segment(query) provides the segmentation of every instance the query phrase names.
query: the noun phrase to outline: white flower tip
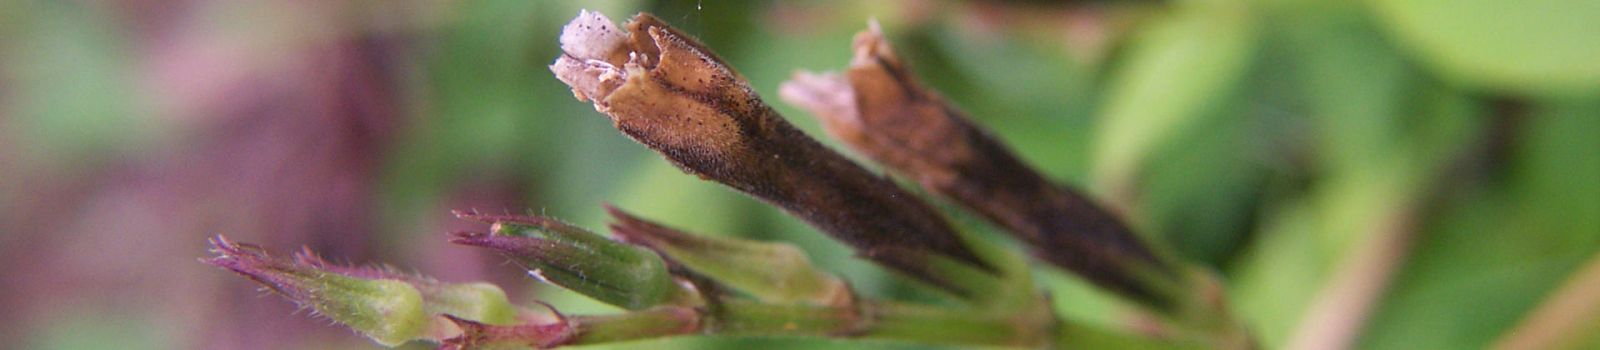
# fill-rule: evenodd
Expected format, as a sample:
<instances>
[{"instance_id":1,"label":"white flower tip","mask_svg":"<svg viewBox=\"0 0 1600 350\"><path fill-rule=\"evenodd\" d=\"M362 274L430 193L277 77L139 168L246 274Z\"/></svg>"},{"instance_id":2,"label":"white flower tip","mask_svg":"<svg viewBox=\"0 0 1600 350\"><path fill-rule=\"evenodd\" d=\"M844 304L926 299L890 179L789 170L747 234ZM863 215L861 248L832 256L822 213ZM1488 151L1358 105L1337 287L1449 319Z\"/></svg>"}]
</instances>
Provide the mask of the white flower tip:
<instances>
[{"instance_id":1,"label":"white flower tip","mask_svg":"<svg viewBox=\"0 0 1600 350\"><path fill-rule=\"evenodd\" d=\"M832 72L819 74L803 71L797 71L791 80L780 85L779 90L780 98L787 102L811 111L818 118L828 124L841 124L845 126L859 127L861 123L856 106L854 91L847 79L841 74Z\"/></svg>"},{"instance_id":2,"label":"white flower tip","mask_svg":"<svg viewBox=\"0 0 1600 350\"><path fill-rule=\"evenodd\" d=\"M626 80L626 72L618 67L622 62L607 61L626 47L627 33L601 13L581 10L578 16L565 26L559 39L563 53L550 67L559 79L571 87L576 97L581 101L593 101L599 109L606 96Z\"/></svg>"},{"instance_id":3,"label":"white flower tip","mask_svg":"<svg viewBox=\"0 0 1600 350\"><path fill-rule=\"evenodd\" d=\"M600 12L592 12L585 10L580 10L578 16L564 26L559 40L562 50L567 54L582 59L605 59L606 55L625 43L627 36L626 32Z\"/></svg>"}]
</instances>

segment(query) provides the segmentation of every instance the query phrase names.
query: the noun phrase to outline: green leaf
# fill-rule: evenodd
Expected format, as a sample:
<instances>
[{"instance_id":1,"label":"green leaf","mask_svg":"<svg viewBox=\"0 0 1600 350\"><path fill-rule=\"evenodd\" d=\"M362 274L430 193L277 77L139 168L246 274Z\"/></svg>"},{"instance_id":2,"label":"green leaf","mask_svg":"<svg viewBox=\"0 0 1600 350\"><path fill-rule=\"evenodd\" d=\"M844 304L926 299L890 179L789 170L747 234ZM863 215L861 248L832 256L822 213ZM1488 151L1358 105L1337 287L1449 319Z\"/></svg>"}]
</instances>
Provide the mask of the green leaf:
<instances>
[{"instance_id":1,"label":"green leaf","mask_svg":"<svg viewBox=\"0 0 1600 350\"><path fill-rule=\"evenodd\" d=\"M1422 59L1428 66L1451 80L1490 90L1534 94L1592 94L1600 85L1600 2L1584 0L1532 0L1520 1L1382 0L1369 2L1404 48Z\"/></svg>"},{"instance_id":2,"label":"green leaf","mask_svg":"<svg viewBox=\"0 0 1600 350\"><path fill-rule=\"evenodd\" d=\"M1172 250L1191 261L1219 265L1229 259L1251 229L1267 175L1265 167L1259 164L1273 142L1257 141L1267 130L1259 130L1260 120L1248 117L1241 103L1234 102L1218 116L1206 116L1175 136L1174 140L1151 156L1151 162L1142 173L1142 191L1137 204L1154 238L1167 243Z\"/></svg>"},{"instance_id":3,"label":"green leaf","mask_svg":"<svg viewBox=\"0 0 1600 350\"><path fill-rule=\"evenodd\" d=\"M1591 150L1600 149L1600 142L1592 136L1600 132L1600 105L1592 101L1554 101L1530 108L1532 112L1516 130L1507 183L1469 196L1445 208L1422 237L1410 265L1403 271L1382 309L1374 315L1362 344L1369 348L1409 349L1416 348L1475 348L1487 345L1529 311L1581 263L1594 254L1600 239L1600 221L1593 213L1600 212L1600 184L1588 179L1600 178L1600 159Z\"/></svg>"},{"instance_id":4,"label":"green leaf","mask_svg":"<svg viewBox=\"0 0 1600 350\"><path fill-rule=\"evenodd\" d=\"M1153 19L1134 40L1121 70L1117 72L1111 85L1094 149L1095 179L1101 189L1120 194L1133 184L1139 168L1144 165L1150 153L1174 134L1215 107L1219 97L1228 92L1244 73L1254 51L1255 37L1252 15L1245 8L1228 4L1191 4L1174 8L1172 13Z\"/></svg>"}]
</instances>

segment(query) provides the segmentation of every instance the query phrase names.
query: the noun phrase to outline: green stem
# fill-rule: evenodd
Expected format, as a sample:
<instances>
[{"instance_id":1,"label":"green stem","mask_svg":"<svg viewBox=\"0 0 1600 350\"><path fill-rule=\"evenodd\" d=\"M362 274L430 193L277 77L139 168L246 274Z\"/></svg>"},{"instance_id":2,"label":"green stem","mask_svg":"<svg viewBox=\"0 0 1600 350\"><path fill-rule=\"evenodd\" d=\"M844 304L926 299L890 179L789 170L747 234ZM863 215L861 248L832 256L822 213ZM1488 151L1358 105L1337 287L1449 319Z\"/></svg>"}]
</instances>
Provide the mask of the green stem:
<instances>
[{"instance_id":1,"label":"green stem","mask_svg":"<svg viewBox=\"0 0 1600 350\"><path fill-rule=\"evenodd\" d=\"M1063 323L1055 332L1056 340L1054 347L1058 349L1134 349L1173 350L1208 349L1212 348L1202 341L1141 336L1092 327L1088 327L1078 324Z\"/></svg>"},{"instance_id":2,"label":"green stem","mask_svg":"<svg viewBox=\"0 0 1600 350\"><path fill-rule=\"evenodd\" d=\"M574 317L578 334L565 345L595 344L660 338L687 335L722 335L780 337L831 337L898 341L937 345L1037 348L1051 347L1065 349L1114 348L1186 349L1204 348L1196 344L1107 331L1078 324L1060 323L1050 317L1048 311L1029 315L999 314L975 309L940 307L891 302L867 302L856 308L841 306L820 306L800 304L767 304L745 301L732 301L719 306L714 313L705 308L665 306L618 315Z\"/></svg>"},{"instance_id":3,"label":"green stem","mask_svg":"<svg viewBox=\"0 0 1600 350\"><path fill-rule=\"evenodd\" d=\"M1206 269L1185 263L1176 263L1178 271L1175 279L1172 275L1145 270L1133 270L1134 274L1155 288L1156 292L1168 296L1175 303L1164 309L1150 309L1152 315L1162 319L1170 334L1187 342L1204 342L1209 348L1226 349L1257 349L1253 336L1240 320L1235 318L1228 302L1225 289L1218 277Z\"/></svg>"},{"instance_id":4,"label":"green stem","mask_svg":"<svg viewBox=\"0 0 1600 350\"><path fill-rule=\"evenodd\" d=\"M909 341L928 344L953 345L973 345L1027 347L1037 348L1047 344L1047 335L1054 322L1047 314L1044 318L989 313L973 309L953 309L896 303L880 303L872 305L873 323L861 336L869 338Z\"/></svg>"},{"instance_id":5,"label":"green stem","mask_svg":"<svg viewBox=\"0 0 1600 350\"><path fill-rule=\"evenodd\" d=\"M655 338L697 333L700 326L700 315L695 309L676 306L665 306L615 315L595 316L579 316L569 321L575 323L578 334L568 344L572 345L605 343Z\"/></svg>"}]
</instances>

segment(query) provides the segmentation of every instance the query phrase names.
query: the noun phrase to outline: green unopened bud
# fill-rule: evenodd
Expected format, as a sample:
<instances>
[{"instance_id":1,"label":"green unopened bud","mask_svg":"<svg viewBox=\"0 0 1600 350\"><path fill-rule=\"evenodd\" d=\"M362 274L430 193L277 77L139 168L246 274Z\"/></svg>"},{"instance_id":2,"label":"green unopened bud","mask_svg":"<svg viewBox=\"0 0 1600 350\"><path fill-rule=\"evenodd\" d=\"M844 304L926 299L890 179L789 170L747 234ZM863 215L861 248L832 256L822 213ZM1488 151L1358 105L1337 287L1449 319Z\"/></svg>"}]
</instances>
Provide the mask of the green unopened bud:
<instances>
[{"instance_id":1,"label":"green unopened bud","mask_svg":"<svg viewBox=\"0 0 1600 350\"><path fill-rule=\"evenodd\" d=\"M612 232L623 239L650 247L668 256L690 269L748 293L763 301L777 303L799 302L820 305L844 305L850 302L851 292L842 280L815 267L803 251L790 244L760 242L733 238L704 236L686 233L641 219L613 207L606 207L617 222L611 226Z\"/></svg>"},{"instance_id":2,"label":"green unopened bud","mask_svg":"<svg viewBox=\"0 0 1600 350\"><path fill-rule=\"evenodd\" d=\"M340 323L344 324L386 346L396 346L421 336L430 321L422 306L422 298L419 292L409 284L394 280L363 280L330 274L323 283L326 288L320 293L323 297L313 299L312 305L319 312Z\"/></svg>"},{"instance_id":3,"label":"green unopened bud","mask_svg":"<svg viewBox=\"0 0 1600 350\"><path fill-rule=\"evenodd\" d=\"M495 285L483 282L463 283L444 283L428 277L399 272L387 267L351 267L328 263L309 250L305 250L294 256L294 263L315 269L367 280L396 280L406 282L419 291L423 298L425 311L430 315L449 314L459 318L495 325L512 324L516 322L519 308L511 304L503 291ZM438 334L445 337L450 334Z\"/></svg>"},{"instance_id":4,"label":"green unopened bud","mask_svg":"<svg viewBox=\"0 0 1600 350\"><path fill-rule=\"evenodd\" d=\"M479 283L449 284L440 283L415 285L423 294L428 314L447 314L462 319L471 320L492 325L508 325L517 323L518 308L510 303L506 295L499 287L486 283Z\"/></svg>"},{"instance_id":5,"label":"green unopened bud","mask_svg":"<svg viewBox=\"0 0 1600 350\"><path fill-rule=\"evenodd\" d=\"M337 322L343 324L385 346L395 346L410 340L425 337L432 318L425 310L422 293L410 283L395 279L368 279L343 274L301 261L274 258L263 249L254 245L235 243L219 236L211 242L216 256L203 261L235 272L248 277L295 302Z\"/></svg>"},{"instance_id":6,"label":"green unopened bud","mask_svg":"<svg viewBox=\"0 0 1600 350\"><path fill-rule=\"evenodd\" d=\"M635 310L688 299L689 293L675 281L662 258L648 249L608 239L577 227L546 218L526 216L493 216L459 213L460 217L492 223L489 233L456 232L451 242L494 249L526 268L532 276L615 306Z\"/></svg>"}]
</instances>

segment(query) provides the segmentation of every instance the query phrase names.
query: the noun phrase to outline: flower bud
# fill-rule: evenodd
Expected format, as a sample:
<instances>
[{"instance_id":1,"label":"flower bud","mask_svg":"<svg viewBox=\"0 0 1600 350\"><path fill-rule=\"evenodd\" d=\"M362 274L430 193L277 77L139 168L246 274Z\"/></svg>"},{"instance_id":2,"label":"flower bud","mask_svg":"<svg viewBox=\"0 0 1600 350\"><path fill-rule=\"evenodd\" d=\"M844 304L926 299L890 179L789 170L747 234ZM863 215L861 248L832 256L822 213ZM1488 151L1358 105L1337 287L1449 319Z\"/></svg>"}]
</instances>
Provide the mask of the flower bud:
<instances>
[{"instance_id":1,"label":"flower bud","mask_svg":"<svg viewBox=\"0 0 1600 350\"><path fill-rule=\"evenodd\" d=\"M504 291L492 284L483 282L463 283L445 283L423 276L399 272L387 267L353 267L330 264L308 249L295 255L294 262L308 267L361 279L369 279L396 280L406 282L419 291L423 298L425 311L430 315L450 314L456 317L492 324L510 324L516 322L519 308L511 304Z\"/></svg>"},{"instance_id":2,"label":"flower bud","mask_svg":"<svg viewBox=\"0 0 1600 350\"><path fill-rule=\"evenodd\" d=\"M455 335L456 331L438 316L448 314L460 318L493 325L506 325L518 322L519 308L511 304L502 290L488 283L444 283L427 277L397 272L387 267L354 267L330 264L308 250L303 250L290 259L275 258L256 245L232 242L220 236L210 241L217 256L201 260L206 263L232 270L251 279L297 303L371 338L383 345L394 346L409 340L438 340Z\"/></svg>"},{"instance_id":3,"label":"flower bud","mask_svg":"<svg viewBox=\"0 0 1600 350\"><path fill-rule=\"evenodd\" d=\"M523 266L533 276L609 304L632 310L636 310L671 302L686 302L692 293L684 290L675 281L662 258L646 248L610 240L577 227L547 218L530 216L498 216L458 213L460 217L492 223L489 233L460 232L453 235L450 242L493 249Z\"/></svg>"},{"instance_id":4,"label":"flower bud","mask_svg":"<svg viewBox=\"0 0 1600 350\"><path fill-rule=\"evenodd\" d=\"M692 270L729 286L742 290L763 301L774 303L807 303L817 305L848 305L851 300L851 290L842 280L815 267L803 251L790 244L759 242L726 237L717 237L689 234L636 217L614 207L606 207L616 222L610 226L613 233L624 240L650 247Z\"/></svg>"},{"instance_id":5,"label":"flower bud","mask_svg":"<svg viewBox=\"0 0 1600 350\"><path fill-rule=\"evenodd\" d=\"M242 274L295 302L335 321L343 324L385 346L395 346L410 340L424 337L431 320L425 311L422 294L409 283L392 279L369 279L354 277L322 269L317 266L272 257L263 249L254 245L235 243L219 236L211 241L216 256L201 261Z\"/></svg>"}]
</instances>

